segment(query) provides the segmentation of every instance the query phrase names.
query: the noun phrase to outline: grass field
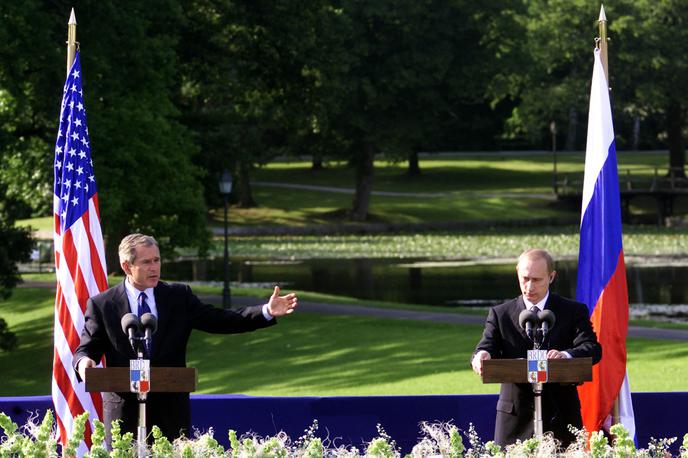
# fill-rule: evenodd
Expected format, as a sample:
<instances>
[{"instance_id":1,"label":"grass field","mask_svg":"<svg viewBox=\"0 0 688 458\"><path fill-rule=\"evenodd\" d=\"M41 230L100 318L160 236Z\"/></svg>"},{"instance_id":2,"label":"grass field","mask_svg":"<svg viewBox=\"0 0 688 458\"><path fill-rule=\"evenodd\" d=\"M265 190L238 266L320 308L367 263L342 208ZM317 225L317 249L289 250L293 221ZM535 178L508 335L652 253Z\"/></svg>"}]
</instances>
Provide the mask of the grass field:
<instances>
[{"instance_id":1,"label":"grass field","mask_svg":"<svg viewBox=\"0 0 688 458\"><path fill-rule=\"evenodd\" d=\"M507 155L496 153L448 157L428 155L420 160L422 175L411 178L406 175L406 162L395 163L378 160L376 164L373 191L403 193L395 197L372 195L370 209L372 221L407 223L443 221L490 221L519 220L550 217L577 219L581 209L561 204L553 199L552 155L548 154ZM294 226L337 222L342 218L340 210L351 208L352 194L280 188L273 185L256 184L253 189L259 207L251 209L231 208L230 219L233 225L285 224ZM257 183L280 183L331 187L351 190L354 186L353 170L341 162L331 162L322 170L313 172L308 161L273 162L256 170L252 178ZM618 152L620 176L647 181L652 178L656 166L661 174L667 162L667 154L652 152ZM580 187L584 166L584 153L558 153L557 166L559 180L566 178ZM653 211L652 202L641 202L632 211ZM214 211L216 221L221 220L222 214Z\"/></svg>"},{"instance_id":2,"label":"grass field","mask_svg":"<svg viewBox=\"0 0 688 458\"><path fill-rule=\"evenodd\" d=\"M548 154L514 154L485 153L450 157L429 155L420 160L422 175L411 178L406 176L406 162L397 163L377 160L373 191L402 193L398 196L373 195L370 209L372 221L407 223L446 221L464 222L475 221L518 220L551 217L577 219L579 210L554 201L552 193L552 156ZM343 221L342 211L351 207L352 193L279 188L265 183L278 183L328 187L350 192L354 186L353 170L341 162L328 162L324 170L313 172L309 161L296 161L274 162L256 169L252 174L254 196L260 207L249 209L232 208L229 215L232 226L261 225L275 225L300 226L307 224L337 223ZM629 172L633 178L652 179L655 167L666 167L667 152L618 152L620 176L626 177ZM584 165L584 154L580 152L557 154L558 177L562 180L566 176L572 182L580 182ZM24 220L17 223L49 233L52 227L50 217ZM638 210L654 211L653 202L640 202ZM222 214L220 210L210 212L215 225L221 221Z\"/></svg>"},{"instance_id":3,"label":"grass field","mask_svg":"<svg viewBox=\"0 0 688 458\"><path fill-rule=\"evenodd\" d=\"M481 326L461 325L347 316L334 316L300 312L281 320L278 326L248 334L223 336L194 332L190 343L188 362L199 369L199 393L241 393L253 395L299 396L304 395L383 395L495 393L497 385L483 385L468 367L468 359L482 332ZM49 395L52 361L53 293L48 289L22 288L15 290L11 299L0 302L0 316L6 319L20 341L19 348L10 353L0 351L0 364L3 374L0 396ZM688 354L684 343L656 340L629 339L629 373L633 391L681 391L685 389L684 381L688 376ZM256 291L259 296L264 297L264 291Z\"/></svg>"}]
</instances>

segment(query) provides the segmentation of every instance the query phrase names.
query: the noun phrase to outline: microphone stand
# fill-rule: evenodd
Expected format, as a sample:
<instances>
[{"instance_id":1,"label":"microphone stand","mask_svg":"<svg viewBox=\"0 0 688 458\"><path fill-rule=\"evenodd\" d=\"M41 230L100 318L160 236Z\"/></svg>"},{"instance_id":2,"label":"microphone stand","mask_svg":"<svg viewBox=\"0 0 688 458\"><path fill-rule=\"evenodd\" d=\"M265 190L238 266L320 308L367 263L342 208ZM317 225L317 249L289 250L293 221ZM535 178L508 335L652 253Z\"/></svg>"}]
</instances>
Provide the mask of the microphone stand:
<instances>
[{"instance_id":1,"label":"microphone stand","mask_svg":"<svg viewBox=\"0 0 688 458\"><path fill-rule=\"evenodd\" d=\"M531 383L534 396L534 433L535 437L540 438L543 436L542 403L543 382L535 382ZM541 329L535 331L536 335L536 339L533 340L534 344L534 350L540 350L541 343L544 339L544 332L540 334ZM537 338L538 333L541 339Z\"/></svg>"},{"instance_id":2,"label":"microphone stand","mask_svg":"<svg viewBox=\"0 0 688 458\"><path fill-rule=\"evenodd\" d=\"M137 458L147 458L147 445L146 440L147 436L146 419L146 410L147 392L137 392L138 408L137 444ZM137 361L139 361L142 368L146 359L144 353L146 346L146 339L139 334L132 342L132 344L136 343L135 347L137 355Z\"/></svg>"}]
</instances>

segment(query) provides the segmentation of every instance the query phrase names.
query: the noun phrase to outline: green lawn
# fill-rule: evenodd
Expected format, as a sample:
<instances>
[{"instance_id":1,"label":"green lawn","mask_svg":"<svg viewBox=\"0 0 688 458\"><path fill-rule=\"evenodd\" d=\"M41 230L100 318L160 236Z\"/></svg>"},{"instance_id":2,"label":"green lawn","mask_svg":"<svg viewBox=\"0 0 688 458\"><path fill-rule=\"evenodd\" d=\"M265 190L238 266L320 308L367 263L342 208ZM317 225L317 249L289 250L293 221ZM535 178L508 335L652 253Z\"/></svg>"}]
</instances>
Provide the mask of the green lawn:
<instances>
[{"instance_id":1,"label":"green lawn","mask_svg":"<svg viewBox=\"0 0 688 458\"><path fill-rule=\"evenodd\" d=\"M495 152L451 157L429 156L421 158L422 175L412 178L406 176L406 162L376 161L373 191L403 193L398 196L372 195L370 209L371 221L397 223L512 221L530 220L534 218L559 218L575 223L579 217L579 208L552 200L552 158L550 154L505 155ZM354 186L353 170L343 162L327 162L325 169L317 172L310 170L311 162L304 161L272 162L256 169L252 175L254 197L260 206L252 209L231 208L229 215L232 226L278 225L299 226L310 224L338 224L346 221L344 211L351 208L353 194L299 189L289 189L262 184L267 182L330 187L352 190ZM650 180L656 167L666 167L667 154L652 152L618 152L620 176L625 177L628 170L634 178L643 177ZM573 182L581 182L585 156L582 152L558 153L557 166L560 180L566 175ZM50 236L52 228L52 217L18 221L19 225L32 227ZM633 211L655 212L654 201L639 201L633 205ZM210 211L211 224L220 226L223 216L222 208ZM684 209L686 203L681 201L676 203L677 209Z\"/></svg>"},{"instance_id":2,"label":"green lawn","mask_svg":"<svg viewBox=\"0 0 688 458\"><path fill-rule=\"evenodd\" d=\"M406 163L392 163L380 160L376 164L373 191L405 193L399 196L372 196L370 209L371 220L391 223L501 221L553 217L576 221L581 209L552 200L552 158L549 154L516 156L486 153L453 157L429 156L420 160L422 173L419 177L409 178L405 173ZM337 223L343 221L342 210L351 208L352 194L347 194L310 190L288 189L267 185L256 184L253 188L254 196L260 206L252 209L231 208L230 219L232 225L280 225L299 226L307 224ZM251 178L256 182L281 183L331 187L351 190L354 186L353 170L340 161L327 164L324 170L313 172L308 161L272 162L256 170ZM618 156L620 175L626 177L629 171L634 179L651 179L655 167L666 167L667 155L653 152L620 152ZM557 168L560 180L567 176L571 182L581 182L584 165L584 153L558 153ZM639 202L634 211L654 211L654 202ZM211 212L216 224L221 221L222 211Z\"/></svg>"},{"instance_id":3,"label":"green lawn","mask_svg":"<svg viewBox=\"0 0 688 458\"><path fill-rule=\"evenodd\" d=\"M199 368L199 393L243 393L253 395L299 396L304 395L379 395L495 393L497 385L483 385L469 369L468 358L480 336L482 326L474 326L346 316L333 316L299 312L292 317L281 319L278 326L248 334L227 336L194 333L189 346L189 364ZM3 383L0 389L0 396L44 395L49 393L52 361L53 294L49 289L17 288L10 299L0 302L0 316L6 319L20 341L20 348L10 353L0 351L0 365L3 369ZM685 391L684 381L688 376L688 353L683 342L629 339L629 371L632 389L636 391ZM263 290L254 293L264 297Z\"/></svg>"}]
</instances>

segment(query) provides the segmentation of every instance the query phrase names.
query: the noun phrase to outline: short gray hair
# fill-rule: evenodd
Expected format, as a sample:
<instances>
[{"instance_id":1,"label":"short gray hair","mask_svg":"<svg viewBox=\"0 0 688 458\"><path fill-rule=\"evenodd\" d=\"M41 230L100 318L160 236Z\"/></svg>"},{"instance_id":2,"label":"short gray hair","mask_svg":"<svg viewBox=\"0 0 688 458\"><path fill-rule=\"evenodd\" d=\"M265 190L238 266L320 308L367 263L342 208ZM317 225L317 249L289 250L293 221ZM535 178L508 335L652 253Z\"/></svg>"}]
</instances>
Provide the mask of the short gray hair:
<instances>
[{"instance_id":1,"label":"short gray hair","mask_svg":"<svg viewBox=\"0 0 688 458\"><path fill-rule=\"evenodd\" d=\"M554 261L552 257L546 250L537 248L533 248L525 251L519 256L517 266L520 265L521 261L525 259L531 259L529 260L538 259L544 259L547 265L548 273L552 273L555 269L555 265Z\"/></svg>"},{"instance_id":2,"label":"short gray hair","mask_svg":"<svg viewBox=\"0 0 688 458\"><path fill-rule=\"evenodd\" d=\"M153 237L139 233L134 233L128 235L122 239L118 250L120 263L128 262L129 264L133 264L135 262L136 248L140 246L158 246L157 242Z\"/></svg>"}]
</instances>

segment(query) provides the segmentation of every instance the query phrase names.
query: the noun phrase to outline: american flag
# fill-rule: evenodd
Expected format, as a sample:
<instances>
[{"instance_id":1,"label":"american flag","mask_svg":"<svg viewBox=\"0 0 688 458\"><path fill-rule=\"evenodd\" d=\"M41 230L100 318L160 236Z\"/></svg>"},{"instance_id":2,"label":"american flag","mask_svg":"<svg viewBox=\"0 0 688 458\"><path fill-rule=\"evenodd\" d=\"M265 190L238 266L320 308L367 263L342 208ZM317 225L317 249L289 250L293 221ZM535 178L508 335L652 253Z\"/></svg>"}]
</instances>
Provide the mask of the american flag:
<instances>
[{"instance_id":1,"label":"american flag","mask_svg":"<svg viewBox=\"0 0 688 458\"><path fill-rule=\"evenodd\" d=\"M80 55L78 51L65 83L55 150L53 211L54 215L54 242L56 274L57 278L54 324L54 357L52 387L52 396L59 428L60 442L64 445L72 433L74 418L85 411L90 412L90 420L86 427L86 440L79 446L79 456L89 448L93 420L102 418L102 400L100 394L85 392L84 383L79 383L72 367L73 353L79 345L80 335L84 325L84 314L88 298L107 289L107 279L104 247L100 224L97 189L94 173L83 97Z\"/></svg>"}]
</instances>

